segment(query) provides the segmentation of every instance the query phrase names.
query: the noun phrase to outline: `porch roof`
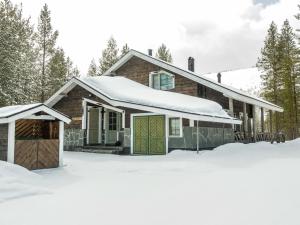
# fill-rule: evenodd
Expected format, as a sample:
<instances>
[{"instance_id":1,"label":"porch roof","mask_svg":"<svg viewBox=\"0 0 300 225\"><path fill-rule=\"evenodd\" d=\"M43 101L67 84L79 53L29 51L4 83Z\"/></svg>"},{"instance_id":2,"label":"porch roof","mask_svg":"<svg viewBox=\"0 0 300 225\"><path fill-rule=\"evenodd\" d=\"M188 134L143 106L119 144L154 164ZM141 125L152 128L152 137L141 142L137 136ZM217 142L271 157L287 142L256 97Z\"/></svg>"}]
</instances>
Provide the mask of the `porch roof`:
<instances>
[{"instance_id":1,"label":"porch roof","mask_svg":"<svg viewBox=\"0 0 300 225\"><path fill-rule=\"evenodd\" d=\"M16 105L8 106L0 108L0 124L4 123L8 123L19 119L26 118L35 114L39 112L44 112L51 116L53 118L55 118L62 121L66 123L70 123L71 119L67 116L51 108L50 108L42 103L33 103L35 104L20 105ZM30 117L33 118L35 117Z\"/></svg>"},{"instance_id":2,"label":"porch roof","mask_svg":"<svg viewBox=\"0 0 300 225\"><path fill-rule=\"evenodd\" d=\"M98 77L93 77L73 78L45 103L52 107L57 102L68 92L77 85L82 87L114 106L132 108L145 111L196 120L222 123L241 124L241 121L231 117L226 113L218 103L209 100L177 93L166 91L156 90L121 76L102 76Z\"/></svg>"}]
</instances>

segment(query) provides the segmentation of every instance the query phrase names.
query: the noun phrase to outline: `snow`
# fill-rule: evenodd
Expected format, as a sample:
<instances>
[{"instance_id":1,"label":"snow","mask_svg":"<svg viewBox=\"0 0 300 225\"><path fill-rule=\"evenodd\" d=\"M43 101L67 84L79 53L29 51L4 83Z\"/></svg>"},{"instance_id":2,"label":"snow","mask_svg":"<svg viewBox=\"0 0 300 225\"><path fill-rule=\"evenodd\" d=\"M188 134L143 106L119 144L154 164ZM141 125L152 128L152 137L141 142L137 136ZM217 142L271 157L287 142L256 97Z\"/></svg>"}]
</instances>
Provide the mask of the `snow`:
<instances>
[{"instance_id":1,"label":"snow","mask_svg":"<svg viewBox=\"0 0 300 225\"><path fill-rule=\"evenodd\" d=\"M284 224L293 225L300 224L299 212L300 208L300 182L299 178L300 164L300 139L282 144L272 144L264 142L246 145L242 144L229 144L219 147L212 151L201 151L199 155L194 152L177 150L165 156L124 156L71 152L65 152L65 167L61 168L35 171L41 178L38 188L42 186L48 189L52 194L43 194L14 199L0 203L0 225L79 225L83 224L96 225L100 224L111 225L121 224L126 225L151 225L156 224L169 225L197 225L201 224L210 225L280 225ZM10 175L4 172L8 178Z\"/></svg>"},{"instance_id":2,"label":"snow","mask_svg":"<svg viewBox=\"0 0 300 225\"><path fill-rule=\"evenodd\" d=\"M39 182L41 181L41 177L39 175L35 174L20 166L12 164L2 161L0 161L0 203L8 200L20 198L26 196L42 194L49 193L45 188L39 187Z\"/></svg>"},{"instance_id":3,"label":"snow","mask_svg":"<svg viewBox=\"0 0 300 225\"><path fill-rule=\"evenodd\" d=\"M225 118L231 118L222 108L218 103L209 100L177 93L166 91L156 90L152 88L140 84L136 82L120 76L102 76L98 77L87 77L81 78L81 80L96 89L113 99L116 100L122 101L149 106L158 107L166 109L198 114L203 115L215 116Z\"/></svg>"},{"instance_id":4,"label":"snow","mask_svg":"<svg viewBox=\"0 0 300 225\"><path fill-rule=\"evenodd\" d=\"M259 96L261 89L262 85L261 76L261 71L259 71L257 67L251 67L253 68L248 68L221 72L221 81L222 83L239 89L249 93L250 94L254 95ZM217 73L210 73L206 74L203 74L203 76L207 77L216 81L218 80L217 77Z\"/></svg>"},{"instance_id":5,"label":"snow","mask_svg":"<svg viewBox=\"0 0 300 225\"><path fill-rule=\"evenodd\" d=\"M34 104L22 105L18 105L8 106L0 108L0 118L5 118L15 114L17 114L23 111L25 111L38 106L43 104L39 103L36 103Z\"/></svg>"}]
</instances>

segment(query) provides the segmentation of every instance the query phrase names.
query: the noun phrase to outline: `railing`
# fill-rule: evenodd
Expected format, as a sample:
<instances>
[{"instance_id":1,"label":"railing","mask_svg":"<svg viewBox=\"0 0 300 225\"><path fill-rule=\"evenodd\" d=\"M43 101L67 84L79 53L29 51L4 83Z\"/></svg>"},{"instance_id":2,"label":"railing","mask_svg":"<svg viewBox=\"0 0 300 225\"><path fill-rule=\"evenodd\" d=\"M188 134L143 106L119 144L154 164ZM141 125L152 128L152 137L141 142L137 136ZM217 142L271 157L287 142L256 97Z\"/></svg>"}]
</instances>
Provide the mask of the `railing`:
<instances>
[{"instance_id":1,"label":"railing","mask_svg":"<svg viewBox=\"0 0 300 225\"><path fill-rule=\"evenodd\" d=\"M254 136L252 134L247 135L246 136L244 132L235 132L235 142L250 143L260 141L265 141L273 143L275 142L279 143L281 142L285 142L285 134L282 132L272 133L274 134L267 132L260 132L256 134L255 139Z\"/></svg>"}]
</instances>

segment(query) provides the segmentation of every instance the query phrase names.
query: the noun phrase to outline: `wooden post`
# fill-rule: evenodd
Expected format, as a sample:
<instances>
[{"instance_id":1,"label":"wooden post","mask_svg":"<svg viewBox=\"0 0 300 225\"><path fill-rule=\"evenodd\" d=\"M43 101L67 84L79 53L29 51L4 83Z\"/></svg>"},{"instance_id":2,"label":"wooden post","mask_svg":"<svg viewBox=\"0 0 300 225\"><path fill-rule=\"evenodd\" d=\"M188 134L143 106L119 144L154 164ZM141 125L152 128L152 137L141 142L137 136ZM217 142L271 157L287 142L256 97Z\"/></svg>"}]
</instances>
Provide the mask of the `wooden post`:
<instances>
[{"instance_id":1,"label":"wooden post","mask_svg":"<svg viewBox=\"0 0 300 225\"><path fill-rule=\"evenodd\" d=\"M234 117L234 112L233 103L233 99L231 98L229 98L229 106L230 116ZM232 128L234 129L234 124L232 124Z\"/></svg>"},{"instance_id":2,"label":"wooden post","mask_svg":"<svg viewBox=\"0 0 300 225\"><path fill-rule=\"evenodd\" d=\"M252 109L253 123L253 137L255 143L256 141L256 128L257 130L256 125L256 106L254 105L252 105Z\"/></svg>"},{"instance_id":3,"label":"wooden post","mask_svg":"<svg viewBox=\"0 0 300 225\"><path fill-rule=\"evenodd\" d=\"M270 116L270 133L273 133L273 114L272 110L269 110Z\"/></svg>"},{"instance_id":4,"label":"wooden post","mask_svg":"<svg viewBox=\"0 0 300 225\"><path fill-rule=\"evenodd\" d=\"M246 103L243 103L243 122L244 132L244 136L246 139L248 135L247 134L248 130L248 126L247 113L247 107Z\"/></svg>"},{"instance_id":5,"label":"wooden post","mask_svg":"<svg viewBox=\"0 0 300 225\"><path fill-rule=\"evenodd\" d=\"M264 109L265 108L261 107L261 132L264 133L265 131L264 116Z\"/></svg>"},{"instance_id":6,"label":"wooden post","mask_svg":"<svg viewBox=\"0 0 300 225\"><path fill-rule=\"evenodd\" d=\"M7 162L12 163L14 163L15 147L15 121L8 123L8 137L7 154Z\"/></svg>"},{"instance_id":7,"label":"wooden post","mask_svg":"<svg viewBox=\"0 0 300 225\"><path fill-rule=\"evenodd\" d=\"M64 123L63 121L59 121L59 166L63 166L63 157L64 141Z\"/></svg>"},{"instance_id":8,"label":"wooden post","mask_svg":"<svg viewBox=\"0 0 300 225\"><path fill-rule=\"evenodd\" d=\"M197 143L197 154L199 154L199 122L197 119L197 129L196 127L197 131L197 139L196 137Z\"/></svg>"}]
</instances>

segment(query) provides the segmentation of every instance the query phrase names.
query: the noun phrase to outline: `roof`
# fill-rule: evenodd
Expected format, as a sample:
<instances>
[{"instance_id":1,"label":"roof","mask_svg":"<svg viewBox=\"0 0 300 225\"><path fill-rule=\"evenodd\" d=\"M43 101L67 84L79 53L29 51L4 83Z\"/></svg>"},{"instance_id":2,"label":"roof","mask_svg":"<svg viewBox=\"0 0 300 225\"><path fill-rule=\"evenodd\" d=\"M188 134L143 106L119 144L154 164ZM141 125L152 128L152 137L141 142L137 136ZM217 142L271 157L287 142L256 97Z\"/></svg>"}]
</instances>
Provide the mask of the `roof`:
<instances>
[{"instance_id":1,"label":"roof","mask_svg":"<svg viewBox=\"0 0 300 225\"><path fill-rule=\"evenodd\" d=\"M0 108L0 124L3 123L7 123L20 119L28 117L34 114L42 111L55 118L70 124L71 120L68 116L67 116L51 108L50 108L42 103L37 103L33 104L23 105L18 105L8 106Z\"/></svg>"},{"instance_id":2,"label":"roof","mask_svg":"<svg viewBox=\"0 0 300 225\"><path fill-rule=\"evenodd\" d=\"M98 77L93 77L73 78L67 83L55 94L49 99L46 102L50 107L57 103L63 96L77 85L82 87L114 106L132 108L144 111L163 114L197 120L224 123L234 123L239 124L242 122L229 116L218 103L209 100L177 93L165 91L157 90L151 88L121 76L100 76Z\"/></svg>"},{"instance_id":3,"label":"roof","mask_svg":"<svg viewBox=\"0 0 300 225\"><path fill-rule=\"evenodd\" d=\"M198 74L194 72L180 68L164 61L153 57L135 50L131 50L117 62L109 69L102 75L108 75L118 69L133 57L135 56L155 65L172 72L180 75L196 82L223 93L224 96L243 102L265 108L266 109L281 112L284 110L282 108L274 104L256 96L243 91L231 86L221 83L219 83L214 80L207 77L203 75Z\"/></svg>"},{"instance_id":4,"label":"roof","mask_svg":"<svg viewBox=\"0 0 300 225\"><path fill-rule=\"evenodd\" d=\"M220 73L221 75L221 83L231 86L246 92L250 94L259 95L262 87L262 82L261 78L262 72L256 67L250 67L252 68L236 69L237 70L223 71L217 72L204 74L202 75L213 80L217 82L217 74Z\"/></svg>"}]
</instances>

